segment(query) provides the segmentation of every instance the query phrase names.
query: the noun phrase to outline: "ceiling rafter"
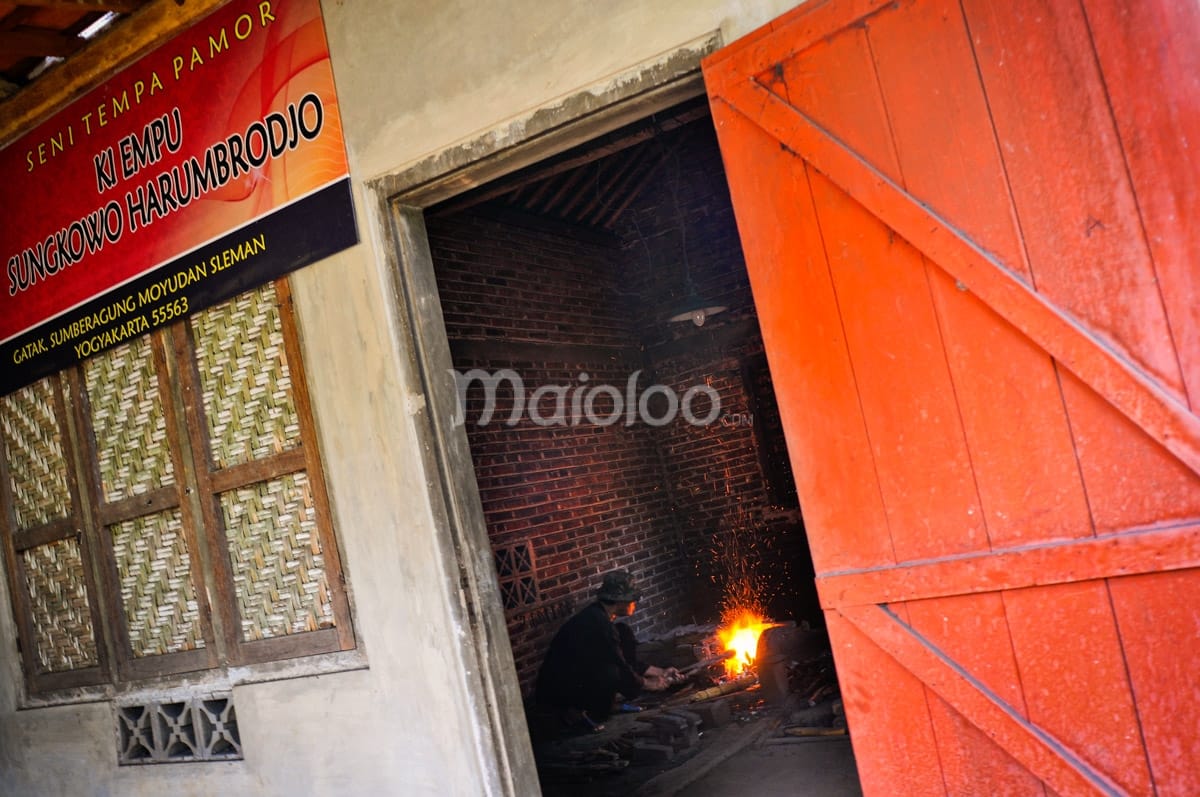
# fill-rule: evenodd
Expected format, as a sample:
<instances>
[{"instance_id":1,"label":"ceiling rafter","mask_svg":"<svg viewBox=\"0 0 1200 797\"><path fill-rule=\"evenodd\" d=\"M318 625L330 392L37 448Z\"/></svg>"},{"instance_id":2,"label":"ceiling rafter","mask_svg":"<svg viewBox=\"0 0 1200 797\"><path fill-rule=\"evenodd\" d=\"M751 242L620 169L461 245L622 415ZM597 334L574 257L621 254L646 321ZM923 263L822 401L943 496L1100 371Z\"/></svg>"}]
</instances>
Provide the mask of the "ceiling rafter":
<instances>
[{"instance_id":1,"label":"ceiling rafter","mask_svg":"<svg viewBox=\"0 0 1200 797\"><path fill-rule=\"evenodd\" d=\"M621 190L614 192L615 207L613 202L607 203L600 213L608 213L607 217L601 217L597 219L597 223L606 229L613 229L621 215L640 194L666 161L665 157L660 156L653 161L641 174L636 176L636 182L630 185L622 186ZM613 208L609 214L609 207Z\"/></svg>"},{"instance_id":2,"label":"ceiling rafter","mask_svg":"<svg viewBox=\"0 0 1200 797\"><path fill-rule=\"evenodd\" d=\"M145 4L145 0L19 0L18 5L22 6L87 11L113 12L123 14L131 14Z\"/></svg>"},{"instance_id":3,"label":"ceiling rafter","mask_svg":"<svg viewBox=\"0 0 1200 797\"><path fill-rule=\"evenodd\" d=\"M34 9L27 7L17 7L4 16L0 17L0 30L12 30L18 27L25 25L34 13Z\"/></svg>"},{"instance_id":4,"label":"ceiling rafter","mask_svg":"<svg viewBox=\"0 0 1200 797\"><path fill-rule=\"evenodd\" d=\"M40 57L53 57L66 58L81 49L85 41L75 36L51 30L23 26L0 32L0 50L15 58Z\"/></svg>"},{"instance_id":5,"label":"ceiling rafter","mask_svg":"<svg viewBox=\"0 0 1200 797\"><path fill-rule=\"evenodd\" d=\"M608 134L581 150L571 150L549 160L448 200L427 212L433 215L445 215L497 200L512 208L540 214L552 214L585 226L610 230L623 212L661 166L662 154L653 150L642 152L615 167L613 172L601 177L600 161L708 116L707 102L702 97L667 116L657 116ZM589 184L600 188L588 191L583 187Z\"/></svg>"}]
</instances>

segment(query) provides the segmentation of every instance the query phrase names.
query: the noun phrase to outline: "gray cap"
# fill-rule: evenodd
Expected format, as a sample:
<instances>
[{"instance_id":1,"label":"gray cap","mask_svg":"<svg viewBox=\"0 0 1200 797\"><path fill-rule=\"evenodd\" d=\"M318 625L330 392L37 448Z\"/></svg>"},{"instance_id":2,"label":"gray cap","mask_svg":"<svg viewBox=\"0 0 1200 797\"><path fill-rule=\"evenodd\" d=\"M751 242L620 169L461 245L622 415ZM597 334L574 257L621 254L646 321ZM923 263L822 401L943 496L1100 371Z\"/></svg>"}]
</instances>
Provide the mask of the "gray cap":
<instances>
[{"instance_id":1,"label":"gray cap","mask_svg":"<svg viewBox=\"0 0 1200 797\"><path fill-rule=\"evenodd\" d=\"M599 600L612 603L621 603L639 600L640 594L634 587L632 575L627 570L617 570L609 572L605 575L601 586L596 596Z\"/></svg>"}]
</instances>

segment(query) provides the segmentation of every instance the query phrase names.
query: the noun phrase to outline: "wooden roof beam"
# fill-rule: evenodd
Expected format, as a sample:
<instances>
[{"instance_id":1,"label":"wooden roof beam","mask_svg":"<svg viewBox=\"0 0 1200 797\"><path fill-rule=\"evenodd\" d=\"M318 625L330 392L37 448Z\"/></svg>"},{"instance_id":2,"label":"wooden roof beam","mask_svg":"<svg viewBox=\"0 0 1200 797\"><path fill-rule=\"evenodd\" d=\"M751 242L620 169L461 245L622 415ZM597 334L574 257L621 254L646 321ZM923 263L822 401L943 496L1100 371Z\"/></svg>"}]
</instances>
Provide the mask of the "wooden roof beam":
<instances>
[{"instance_id":1,"label":"wooden roof beam","mask_svg":"<svg viewBox=\"0 0 1200 797\"><path fill-rule=\"evenodd\" d=\"M132 14L145 4L147 0L20 0L20 5L59 9L68 9L82 11L116 12L122 14Z\"/></svg>"},{"instance_id":2,"label":"wooden roof beam","mask_svg":"<svg viewBox=\"0 0 1200 797\"><path fill-rule=\"evenodd\" d=\"M68 57L81 49L85 42L77 37L50 30L27 27L19 27L12 30L0 31L0 48L8 57L16 59L31 57Z\"/></svg>"},{"instance_id":3,"label":"wooden roof beam","mask_svg":"<svg viewBox=\"0 0 1200 797\"><path fill-rule=\"evenodd\" d=\"M500 178L494 183L448 200L434 211L434 215L445 215L457 212L506 194L517 188L540 182L542 187L529 199L522 204L530 208L553 183L550 178L654 138L659 135L705 117L708 113L707 102L702 102L673 116L622 135L619 131L602 137L595 142L593 147L573 156L542 163L523 171Z\"/></svg>"}]
</instances>

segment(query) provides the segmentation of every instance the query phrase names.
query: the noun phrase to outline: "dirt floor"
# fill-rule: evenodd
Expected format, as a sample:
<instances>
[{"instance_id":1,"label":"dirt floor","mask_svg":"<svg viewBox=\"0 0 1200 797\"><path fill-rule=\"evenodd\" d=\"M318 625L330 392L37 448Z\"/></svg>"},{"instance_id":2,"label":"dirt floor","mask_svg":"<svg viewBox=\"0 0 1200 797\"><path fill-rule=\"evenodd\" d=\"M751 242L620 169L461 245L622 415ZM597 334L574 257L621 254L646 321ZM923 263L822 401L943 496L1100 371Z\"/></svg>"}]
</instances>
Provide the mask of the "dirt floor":
<instances>
[{"instance_id":1,"label":"dirt floor","mask_svg":"<svg viewBox=\"0 0 1200 797\"><path fill-rule=\"evenodd\" d=\"M808 743L759 744L740 751L711 769L707 774L679 788L673 793L689 797L733 797L737 795L751 795L755 797L861 797L862 793L849 740L845 738L818 739Z\"/></svg>"},{"instance_id":2,"label":"dirt floor","mask_svg":"<svg viewBox=\"0 0 1200 797\"><path fill-rule=\"evenodd\" d=\"M658 746L664 757L659 760L643 760L628 749L631 740L638 740L639 729L650 729L656 716L698 709L681 698L644 706L643 712L615 715L601 731L535 746L544 797L718 797L746 795L757 797L859 797L861 793L849 736L794 736L793 724L800 715L790 707L769 705L754 688L726 697L728 719L711 728L702 723L686 742L676 737L676 750L664 744ZM651 745L666 740L646 736L643 740Z\"/></svg>"}]
</instances>

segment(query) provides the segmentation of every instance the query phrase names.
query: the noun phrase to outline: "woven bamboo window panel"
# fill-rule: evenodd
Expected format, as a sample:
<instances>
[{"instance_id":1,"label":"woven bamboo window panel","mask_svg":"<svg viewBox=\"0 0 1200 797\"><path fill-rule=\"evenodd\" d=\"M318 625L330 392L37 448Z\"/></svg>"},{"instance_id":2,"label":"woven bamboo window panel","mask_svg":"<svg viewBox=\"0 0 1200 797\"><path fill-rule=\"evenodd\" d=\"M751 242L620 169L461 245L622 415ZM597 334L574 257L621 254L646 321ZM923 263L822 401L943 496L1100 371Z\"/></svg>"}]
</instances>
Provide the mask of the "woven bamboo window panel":
<instances>
[{"instance_id":1,"label":"woven bamboo window panel","mask_svg":"<svg viewBox=\"0 0 1200 797\"><path fill-rule=\"evenodd\" d=\"M287 283L265 285L179 323L107 350L60 374L0 398L0 528L30 694L137 682L229 666L242 666L353 649L353 629L316 446L306 442L313 429ZM123 713L122 762L241 757L233 720L217 705L186 703Z\"/></svg>"},{"instance_id":2,"label":"woven bamboo window panel","mask_svg":"<svg viewBox=\"0 0 1200 797\"><path fill-rule=\"evenodd\" d=\"M269 457L297 447L300 443L300 425L294 399L274 286L268 284L194 316L191 325L209 433L213 466L223 468Z\"/></svg>"},{"instance_id":3,"label":"woven bamboo window panel","mask_svg":"<svg viewBox=\"0 0 1200 797\"><path fill-rule=\"evenodd\" d=\"M17 528L27 529L70 516L72 505L61 431L55 416L53 391L48 378L0 399L0 418L10 477Z\"/></svg>"},{"instance_id":4,"label":"woven bamboo window panel","mask_svg":"<svg viewBox=\"0 0 1200 797\"><path fill-rule=\"evenodd\" d=\"M494 555L504 608L511 611L534 605L538 602L538 596L532 548L528 543L519 543L512 546L494 548Z\"/></svg>"},{"instance_id":5,"label":"woven bamboo window panel","mask_svg":"<svg viewBox=\"0 0 1200 797\"><path fill-rule=\"evenodd\" d=\"M117 709L118 743L118 761L120 765L130 765L242 759L243 753L232 696L220 696L122 706Z\"/></svg>"},{"instance_id":6,"label":"woven bamboo window panel","mask_svg":"<svg viewBox=\"0 0 1200 797\"><path fill-rule=\"evenodd\" d=\"M26 588L31 608L36 658L43 671L56 673L98 664L96 641L89 608L84 563L79 543L72 537L21 551L23 568L26 575Z\"/></svg>"},{"instance_id":7,"label":"woven bamboo window panel","mask_svg":"<svg viewBox=\"0 0 1200 797\"><path fill-rule=\"evenodd\" d=\"M220 498L244 642L334 627L334 619L323 553L317 531L311 486L305 472L297 472L221 494Z\"/></svg>"},{"instance_id":8,"label":"woven bamboo window panel","mask_svg":"<svg viewBox=\"0 0 1200 797\"><path fill-rule=\"evenodd\" d=\"M195 587L191 575L191 557L183 534L179 509L175 509L126 521L112 527L112 547L120 580L120 589L133 655L140 657L170 653L204 647Z\"/></svg>"},{"instance_id":9,"label":"woven bamboo window panel","mask_svg":"<svg viewBox=\"0 0 1200 797\"><path fill-rule=\"evenodd\" d=\"M173 466L167 441L166 419L159 393L149 336L130 342L86 361L84 370L104 497L109 501L114 501L174 483Z\"/></svg>"}]
</instances>

